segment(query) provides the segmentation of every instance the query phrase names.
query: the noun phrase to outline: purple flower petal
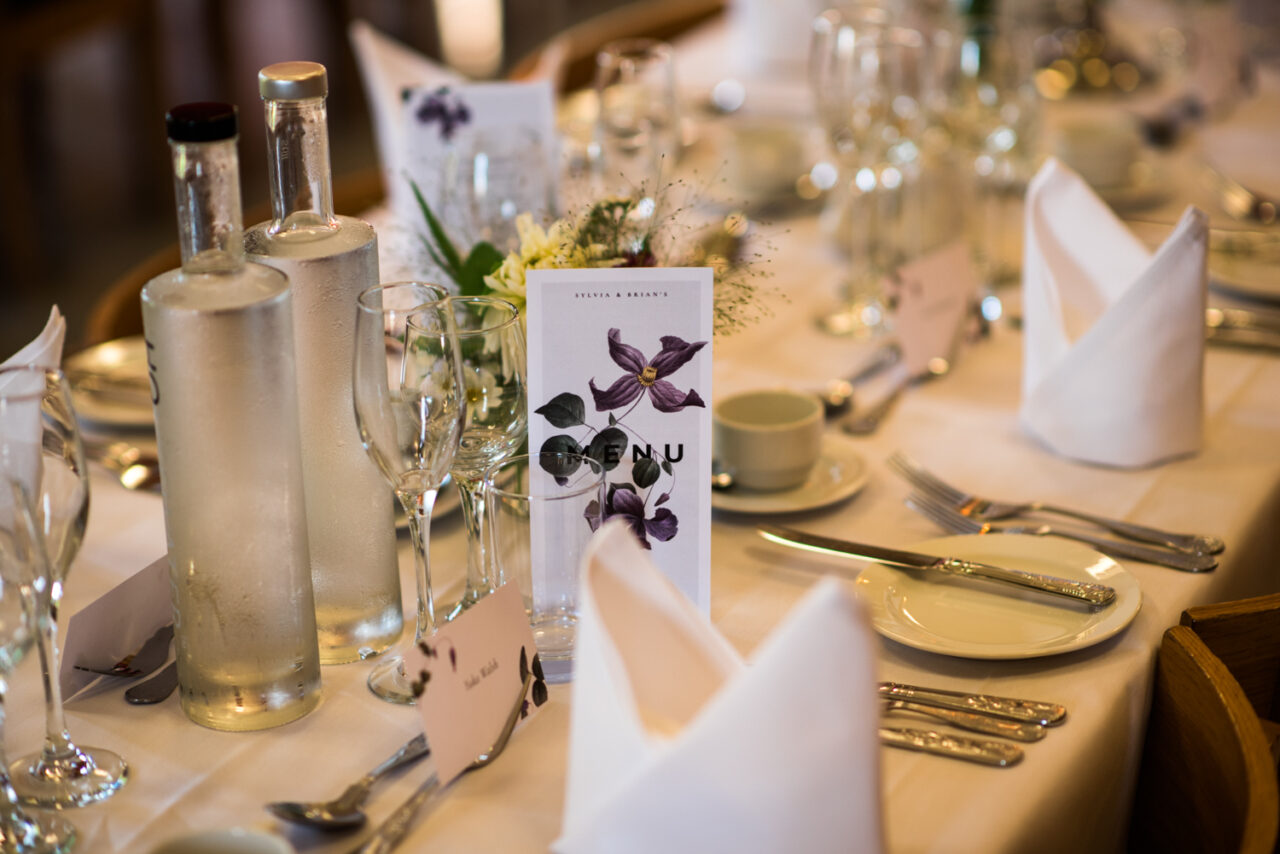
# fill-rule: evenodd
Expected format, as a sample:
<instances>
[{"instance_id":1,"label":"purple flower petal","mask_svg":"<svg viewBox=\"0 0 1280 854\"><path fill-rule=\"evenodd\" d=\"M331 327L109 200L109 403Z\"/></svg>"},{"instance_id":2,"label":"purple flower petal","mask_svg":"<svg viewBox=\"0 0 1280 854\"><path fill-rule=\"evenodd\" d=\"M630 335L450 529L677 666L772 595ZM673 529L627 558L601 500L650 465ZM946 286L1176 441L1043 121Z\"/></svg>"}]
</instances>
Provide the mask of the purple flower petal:
<instances>
[{"instance_id":1,"label":"purple flower petal","mask_svg":"<svg viewBox=\"0 0 1280 854\"><path fill-rule=\"evenodd\" d=\"M695 391L682 392L672 384L664 380L659 380L649 387L649 395L654 406L658 411L666 413L677 412L688 406L705 407L705 403Z\"/></svg>"},{"instance_id":2,"label":"purple flower petal","mask_svg":"<svg viewBox=\"0 0 1280 854\"><path fill-rule=\"evenodd\" d=\"M644 510L644 501L633 491L622 489L617 489L614 494L612 504L613 511L617 514L643 518Z\"/></svg>"},{"instance_id":3,"label":"purple flower petal","mask_svg":"<svg viewBox=\"0 0 1280 854\"><path fill-rule=\"evenodd\" d=\"M657 371L658 379L668 376L689 361L707 342L700 342L688 343L675 336L663 336L660 340L662 348L650 363Z\"/></svg>"},{"instance_id":4,"label":"purple flower petal","mask_svg":"<svg viewBox=\"0 0 1280 854\"><path fill-rule=\"evenodd\" d=\"M668 509L664 507L657 510L653 518L644 522L644 527L647 533L655 539L662 542L668 541L676 535L678 526L677 517Z\"/></svg>"},{"instance_id":5,"label":"purple flower petal","mask_svg":"<svg viewBox=\"0 0 1280 854\"><path fill-rule=\"evenodd\" d=\"M612 328L607 332L609 355L617 365L627 371L636 374L641 373L647 364L645 357L637 348L624 344L620 340L620 329Z\"/></svg>"},{"instance_id":6,"label":"purple flower petal","mask_svg":"<svg viewBox=\"0 0 1280 854\"><path fill-rule=\"evenodd\" d=\"M630 404L642 393L643 389L637 377L631 373L618 378L607 390L601 391L594 383L594 379L589 380L589 387L593 397L596 410L601 411L618 408Z\"/></svg>"}]
</instances>

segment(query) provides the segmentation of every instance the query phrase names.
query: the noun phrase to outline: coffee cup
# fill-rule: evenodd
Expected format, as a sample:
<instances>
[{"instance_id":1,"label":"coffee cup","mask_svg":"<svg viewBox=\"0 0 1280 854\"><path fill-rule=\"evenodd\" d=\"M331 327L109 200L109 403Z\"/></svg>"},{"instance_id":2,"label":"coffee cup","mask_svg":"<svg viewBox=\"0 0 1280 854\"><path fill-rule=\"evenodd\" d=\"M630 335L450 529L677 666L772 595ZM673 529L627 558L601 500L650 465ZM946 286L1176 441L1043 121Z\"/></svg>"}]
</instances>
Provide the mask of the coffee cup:
<instances>
[{"instance_id":1,"label":"coffee cup","mask_svg":"<svg viewBox=\"0 0 1280 854\"><path fill-rule=\"evenodd\" d=\"M824 426L822 404L816 396L787 390L756 390L733 395L719 400L713 408L713 451L722 468L731 473L736 486L757 491L777 491L798 487L806 481L820 455Z\"/></svg>"}]
</instances>

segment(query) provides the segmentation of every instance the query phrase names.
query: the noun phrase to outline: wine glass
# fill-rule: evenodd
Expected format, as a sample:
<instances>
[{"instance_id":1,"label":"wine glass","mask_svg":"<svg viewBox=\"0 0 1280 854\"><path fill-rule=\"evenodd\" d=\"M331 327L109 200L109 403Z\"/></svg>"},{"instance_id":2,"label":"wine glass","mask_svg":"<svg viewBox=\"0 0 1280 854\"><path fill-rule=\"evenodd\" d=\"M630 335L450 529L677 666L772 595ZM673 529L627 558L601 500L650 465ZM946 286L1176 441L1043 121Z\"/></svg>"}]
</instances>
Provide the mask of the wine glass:
<instances>
[{"instance_id":1,"label":"wine glass","mask_svg":"<svg viewBox=\"0 0 1280 854\"><path fill-rule=\"evenodd\" d=\"M43 563L40 533L22 484L5 476L0 478L0 797L0 851L16 854L57 854L71 849L77 839L73 824L58 816L33 816L22 810L10 780L3 748L4 702L8 676L29 650L33 643L36 623L30 601L22 590L30 584L30 569Z\"/></svg>"},{"instance_id":2,"label":"wine glass","mask_svg":"<svg viewBox=\"0 0 1280 854\"><path fill-rule=\"evenodd\" d=\"M675 80L673 53L670 45L651 39L623 39L606 44L598 54L595 84L598 105L596 137L603 193L630 196L641 190L651 197L659 189L657 185L664 167L670 169L679 151L680 123Z\"/></svg>"},{"instance_id":3,"label":"wine glass","mask_svg":"<svg viewBox=\"0 0 1280 854\"><path fill-rule=\"evenodd\" d=\"M62 706L56 615L69 567L80 546L88 516L89 484L82 445L66 379L60 371L28 366L0 369L0 471L17 485L30 508L41 539L27 553L29 578L24 589L36 619L36 646L40 657L46 702L46 739L42 752L16 760L8 767L12 785L24 802L49 807L80 806L109 797L128 780L128 766L120 756L103 748L77 747L70 739Z\"/></svg>"},{"instance_id":4,"label":"wine glass","mask_svg":"<svg viewBox=\"0 0 1280 854\"><path fill-rule=\"evenodd\" d=\"M925 36L918 30L890 24L883 10L858 7L846 13L827 11L814 21L810 53L809 76L820 119L827 132L848 190L841 226L849 240L853 262L845 284L846 298L840 310L818 319L823 329L836 334L866 336L882 330L886 313L881 283L904 259L908 244L920 238L923 212L920 208L921 136L926 126L929 86L936 82Z\"/></svg>"},{"instance_id":5,"label":"wine glass","mask_svg":"<svg viewBox=\"0 0 1280 854\"><path fill-rule=\"evenodd\" d=\"M494 589L485 556L483 496L480 489L485 471L494 464L514 455L525 440L527 428L526 354L524 333L518 309L507 301L491 297L449 297L458 339L466 391L466 425L450 472L459 490L468 540L467 587L461 599L450 611L447 619L452 619Z\"/></svg>"},{"instance_id":6,"label":"wine glass","mask_svg":"<svg viewBox=\"0 0 1280 854\"><path fill-rule=\"evenodd\" d=\"M463 380L446 292L438 286L419 282L399 282L368 288L358 297L353 386L354 406L362 444L393 489L407 515L414 548L417 595L416 643L433 634L436 625L429 566L430 517L439 487L446 477L457 448L464 423ZM375 695L393 702L411 704L415 701L400 653L390 653L371 672L367 683Z\"/></svg>"},{"instance_id":7,"label":"wine glass","mask_svg":"<svg viewBox=\"0 0 1280 854\"><path fill-rule=\"evenodd\" d=\"M554 209L549 155L540 135L530 128L479 130L474 135L465 168L471 225L470 231L475 239L487 241L504 253L518 249L519 238L515 222L518 215L527 212L540 222Z\"/></svg>"}]
</instances>

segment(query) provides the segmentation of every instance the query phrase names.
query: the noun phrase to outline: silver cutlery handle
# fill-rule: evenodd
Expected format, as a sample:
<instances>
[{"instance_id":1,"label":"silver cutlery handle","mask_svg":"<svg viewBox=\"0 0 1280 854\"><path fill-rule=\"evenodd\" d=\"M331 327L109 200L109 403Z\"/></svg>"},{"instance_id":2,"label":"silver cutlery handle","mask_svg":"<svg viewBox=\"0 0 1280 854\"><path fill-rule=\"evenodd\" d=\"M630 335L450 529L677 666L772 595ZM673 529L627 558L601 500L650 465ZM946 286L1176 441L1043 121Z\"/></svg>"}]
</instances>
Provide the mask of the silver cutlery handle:
<instances>
[{"instance_id":1,"label":"silver cutlery handle","mask_svg":"<svg viewBox=\"0 0 1280 854\"><path fill-rule=\"evenodd\" d=\"M959 728L1023 742L1033 742L1044 738L1047 731L1044 726L1037 723L1006 720L975 712L931 707L927 705L903 700L890 700L887 704L888 710L900 710L925 715Z\"/></svg>"},{"instance_id":2,"label":"silver cutlery handle","mask_svg":"<svg viewBox=\"0 0 1280 854\"><path fill-rule=\"evenodd\" d=\"M1100 551L1113 557L1129 558L1190 572L1201 572L1215 569L1219 563L1214 556L1189 554L1091 535L1083 532L1063 530L1055 527L1051 531L1052 535L1076 540L1091 545Z\"/></svg>"},{"instance_id":3,"label":"silver cutlery handle","mask_svg":"<svg viewBox=\"0 0 1280 854\"><path fill-rule=\"evenodd\" d=\"M881 727L878 732L881 743L888 746L929 753L997 767L1008 767L1020 762L1024 755L1021 748L1004 742L949 735L935 731L907 728Z\"/></svg>"},{"instance_id":4,"label":"silver cutlery handle","mask_svg":"<svg viewBox=\"0 0 1280 854\"><path fill-rule=\"evenodd\" d=\"M1116 595L1113 588L1103 585L1060 578L1003 567L951 558L939 561L938 568L953 574L979 577L1013 584L1086 602L1099 607L1110 605L1115 599Z\"/></svg>"},{"instance_id":5,"label":"silver cutlery handle","mask_svg":"<svg viewBox=\"0 0 1280 854\"><path fill-rule=\"evenodd\" d=\"M424 734L419 734L404 744L392 755L386 759L349 787L334 801L338 804L347 805L353 808L361 805L367 797L374 783L384 775L429 753L430 751Z\"/></svg>"},{"instance_id":6,"label":"silver cutlery handle","mask_svg":"<svg viewBox=\"0 0 1280 854\"><path fill-rule=\"evenodd\" d=\"M1066 709L1060 704L983 694L975 694L915 686L901 683L885 682L878 685L878 692L882 697L901 699L936 707L966 711L1018 721L1036 723L1047 726L1059 724L1066 718Z\"/></svg>"},{"instance_id":7,"label":"silver cutlery handle","mask_svg":"<svg viewBox=\"0 0 1280 854\"><path fill-rule=\"evenodd\" d=\"M1198 555L1215 554L1222 551L1225 545L1220 538L1168 532L1142 525L1104 517L1056 505L1041 504L1036 506L1043 512L1051 513L1088 522L1110 530L1115 533L1134 540L1163 546L1180 551Z\"/></svg>"},{"instance_id":8,"label":"silver cutlery handle","mask_svg":"<svg viewBox=\"0 0 1280 854\"><path fill-rule=\"evenodd\" d=\"M352 852L352 854L390 854L407 834L415 818L422 808L447 788L441 786L437 775L433 773L424 783L381 824L370 838Z\"/></svg>"}]
</instances>

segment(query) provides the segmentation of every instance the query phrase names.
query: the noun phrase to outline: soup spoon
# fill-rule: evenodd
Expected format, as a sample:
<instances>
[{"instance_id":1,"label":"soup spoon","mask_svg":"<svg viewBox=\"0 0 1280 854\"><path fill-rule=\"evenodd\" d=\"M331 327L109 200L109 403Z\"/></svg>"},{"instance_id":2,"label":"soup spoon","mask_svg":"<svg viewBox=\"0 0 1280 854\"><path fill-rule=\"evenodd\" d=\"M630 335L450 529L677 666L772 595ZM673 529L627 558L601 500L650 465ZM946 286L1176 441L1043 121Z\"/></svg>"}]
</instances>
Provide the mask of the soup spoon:
<instances>
[{"instance_id":1,"label":"soup spoon","mask_svg":"<svg viewBox=\"0 0 1280 854\"><path fill-rule=\"evenodd\" d=\"M430 749L423 734L419 734L349 787L338 798L325 802L275 802L267 805L267 809L280 819L325 830L343 830L358 827L366 822L367 817L360 807L365 801L373 784L384 775L429 754Z\"/></svg>"}]
</instances>

